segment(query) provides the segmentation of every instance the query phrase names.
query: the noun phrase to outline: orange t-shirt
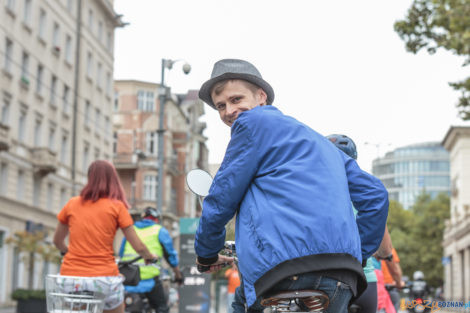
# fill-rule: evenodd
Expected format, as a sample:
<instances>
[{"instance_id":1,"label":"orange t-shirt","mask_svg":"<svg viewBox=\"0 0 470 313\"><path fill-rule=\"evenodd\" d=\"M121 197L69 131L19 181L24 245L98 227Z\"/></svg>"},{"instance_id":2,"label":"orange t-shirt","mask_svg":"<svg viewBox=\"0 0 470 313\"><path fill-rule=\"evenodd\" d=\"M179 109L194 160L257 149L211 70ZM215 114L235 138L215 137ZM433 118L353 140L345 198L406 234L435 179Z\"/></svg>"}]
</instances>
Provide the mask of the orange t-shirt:
<instances>
[{"instance_id":1,"label":"orange t-shirt","mask_svg":"<svg viewBox=\"0 0 470 313\"><path fill-rule=\"evenodd\" d=\"M381 267L383 274L384 278L384 282L386 285L393 284L395 283L393 278L390 273L388 269L388 267L385 260L382 260L381 263ZM396 251L394 247L392 250L392 252L393 256L392 261L399 264L400 260Z\"/></svg>"},{"instance_id":2,"label":"orange t-shirt","mask_svg":"<svg viewBox=\"0 0 470 313\"><path fill-rule=\"evenodd\" d=\"M229 268L231 269L226 270L225 275L228 281L228 293L232 294L235 293L236 288L240 285L240 280L238 271L235 269Z\"/></svg>"},{"instance_id":3,"label":"orange t-shirt","mask_svg":"<svg viewBox=\"0 0 470 313\"><path fill-rule=\"evenodd\" d=\"M60 272L61 275L94 277L97 276L116 276L120 274L114 257L113 241L118 228L124 228L133 225L133 221L126 207L121 201L102 198L95 202L87 201L82 203L81 197L74 197L67 203L57 216L60 223L68 225L69 231L69 242L68 251L64 258Z\"/></svg>"}]
</instances>

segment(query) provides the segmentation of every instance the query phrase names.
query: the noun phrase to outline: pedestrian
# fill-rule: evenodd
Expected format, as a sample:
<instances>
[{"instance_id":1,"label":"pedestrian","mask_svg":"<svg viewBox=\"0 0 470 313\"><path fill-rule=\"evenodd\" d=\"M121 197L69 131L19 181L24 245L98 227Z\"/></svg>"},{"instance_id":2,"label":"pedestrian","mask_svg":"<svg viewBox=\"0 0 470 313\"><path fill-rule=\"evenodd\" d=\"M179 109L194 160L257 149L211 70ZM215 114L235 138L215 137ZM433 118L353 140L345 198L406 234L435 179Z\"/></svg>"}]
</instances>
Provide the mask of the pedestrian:
<instances>
[{"instance_id":1,"label":"pedestrian","mask_svg":"<svg viewBox=\"0 0 470 313\"><path fill-rule=\"evenodd\" d=\"M235 263L236 262L233 262L231 268L227 269L225 272L225 278L226 278L228 282L227 287L227 313L231 313L233 312L232 303L234 299L235 295L235 290L239 287L240 283L240 279L238 269Z\"/></svg>"},{"instance_id":2,"label":"pedestrian","mask_svg":"<svg viewBox=\"0 0 470 313\"><path fill-rule=\"evenodd\" d=\"M261 298L268 292L283 290L314 289L325 292L331 300L327 312L346 312L350 299L361 294L367 286L361 264L377 250L383 236L388 209L388 194L381 181L360 169L355 160L336 149L326 138L293 118L285 115L272 105L274 98L274 90L252 64L244 60L224 59L215 63L211 78L203 84L199 92L200 98L218 112L222 121L231 128L231 138L222 164L204 201L202 214L196 235L195 244L198 264L210 266L210 272L219 270L225 262L234 262L231 258L217 254L224 246L226 224L236 214L236 240L240 274L242 278L241 286L237 289L233 306L236 313L245 312L245 300L248 312L261 312L264 308L259 305ZM351 199L358 211L357 224L351 205Z\"/></svg>"},{"instance_id":3,"label":"pedestrian","mask_svg":"<svg viewBox=\"0 0 470 313\"><path fill-rule=\"evenodd\" d=\"M79 196L71 198L57 215L58 223L54 236L53 242L64 256L59 275L85 277L94 277L94 284L86 287L88 291L99 291L105 293L104 313L124 313L124 289L122 284L123 278L120 274L114 257L113 242L116 232L120 228L127 239L138 253L148 262L156 258L139 239L133 227L133 221L128 211L128 204L116 171L114 167L109 161L97 160L90 165L88 171L88 181L86 185L81 191ZM69 235L69 242L68 247L64 240Z\"/></svg>"},{"instance_id":4,"label":"pedestrian","mask_svg":"<svg viewBox=\"0 0 470 313\"><path fill-rule=\"evenodd\" d=\"M144 209L143 220L135 222L134 228L138 236L144 243L152 254L157 255L159 259L164 258L170 264L175 276L175 281L179 284L183 284L183 278L178 265L178 256L176 251L173 246L173 241L167 229L160 225L161 211L152 207L148 207ZM154 309L156 313L169 313L168 296L164 290L162 281L160 279L160 269L152 264L146 265L139 261L140 273L141 280L137 286L125 286L126 291L136 293L144 293L149 302L150 306ZM124 237L119 252L120 259L124 261L135 258L138 254Z\"/></svg>"}]
</instances>

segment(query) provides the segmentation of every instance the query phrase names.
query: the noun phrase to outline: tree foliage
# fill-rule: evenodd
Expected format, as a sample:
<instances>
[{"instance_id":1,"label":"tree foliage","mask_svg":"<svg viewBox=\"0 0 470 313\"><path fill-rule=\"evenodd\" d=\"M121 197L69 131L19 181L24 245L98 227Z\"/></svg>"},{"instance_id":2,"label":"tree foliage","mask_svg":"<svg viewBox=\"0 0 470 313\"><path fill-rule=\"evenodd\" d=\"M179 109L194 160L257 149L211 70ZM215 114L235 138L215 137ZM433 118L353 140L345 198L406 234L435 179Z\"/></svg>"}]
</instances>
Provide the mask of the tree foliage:
<instances>
[{"instance_id":1,"label":"tree foliage","mask_svg":"<svg viewBox=\"0 0 470 313\"><path fill-rule=\"evenodd\" d=\"M442 285L443 277L443 269L441 261L443 254L443 249L441 244L443 236L445 220L449 218L450 214L450 205L448 196L444 194L440 194L437 198L433 199L428 194L424 193L417 198L415 203L410 210L404 210L400 204L394 201L390 202L389 216L387 223L392 239L393 244L399 254L401 267L404 275L412 277L414 271L421 270L425 275L426 280L430 286L436 287Z\"/></svg>"},{"instance_id":2,"label":"tree foliage","mask_svg":"<svg viewBox=\"0 0 470 313\"><path fill-rule=\"evenodd\" d=\"M470 0L414 0L404 20L397 21L394 26L395 30L405 42L407 50L413 53L417 53L420 49L425 49L431 54L435 53L438 48L442 48L465 58L463 66L470 65ZM470 76L462 81L448 84L461 93L457 106L460 116L464 120L470 120Z\"/></svg>"}]
</instances>

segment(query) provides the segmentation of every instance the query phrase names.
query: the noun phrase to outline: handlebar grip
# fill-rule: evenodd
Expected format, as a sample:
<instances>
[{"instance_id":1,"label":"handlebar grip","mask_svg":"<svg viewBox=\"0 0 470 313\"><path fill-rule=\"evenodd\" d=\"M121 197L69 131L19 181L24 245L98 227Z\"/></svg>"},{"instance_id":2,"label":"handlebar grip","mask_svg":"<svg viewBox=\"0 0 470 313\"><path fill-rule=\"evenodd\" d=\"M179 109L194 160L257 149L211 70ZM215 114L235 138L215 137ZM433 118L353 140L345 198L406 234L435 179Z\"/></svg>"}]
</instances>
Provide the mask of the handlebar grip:
<instances>
[{"instance_id":1,"label":"handlebar grip","mask_svg":"<svg viewBox=\"0 0 470 313\"><path fill-rule=\"evenodd\" d=\"M202 273L206 272L210 270L210 265L204 265L198 264L197 266L197 270L201 273Z\"/></svg>"},{"instance_id":2,"label":"handlebar grip","mask_svg":"<svg viewBox=\"0 0 470 313\"><path fill-rule=\"evenodd\" d=\"M211 266L215 264L209 265L204 265L198 264L197 267L198 271L201 273L208 271L209 271ZM231 265L228 263L222 263L220 264L216 264L223 267L225 267Z\"/></svg>"}]
</instances>

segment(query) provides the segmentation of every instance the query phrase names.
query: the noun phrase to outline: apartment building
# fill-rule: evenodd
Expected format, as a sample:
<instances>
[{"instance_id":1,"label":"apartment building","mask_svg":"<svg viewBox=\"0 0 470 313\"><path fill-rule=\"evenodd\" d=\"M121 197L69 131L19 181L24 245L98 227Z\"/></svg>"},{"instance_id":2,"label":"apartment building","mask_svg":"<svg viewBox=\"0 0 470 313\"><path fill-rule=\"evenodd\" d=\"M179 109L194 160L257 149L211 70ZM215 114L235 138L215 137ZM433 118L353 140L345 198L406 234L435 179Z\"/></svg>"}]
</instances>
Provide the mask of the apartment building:
<instances>
[{"instance_id":1,"label":"apartment building","mask_svg":"<svg viewBox=\"0 0 470 313\"><path fill-rule=\"evenodd\" d=\"M446 221L443 241L444 253L443 261L444 267L444 294L447 300L464 301L470 301L470 127L451 126L446 135L442 144L450 152L450 174L451 178L450 219Z\"/></svg>"},{"instance_id":2,"label":"apartment building","mask_svg":"<svg viewBox=\"0 0 470 313\"><path fill-rule=\"evenodd\" d=\"M119 174L131 206L130 212L139 216L147 206L157 207L158 170L159 172L158 155L159 107L159 84L134 80L117 80L115 84L116 99L113 123L115 144L114 149L114 163ZM204 103L198 99L197 90L191 90L186 94L169 96L165 106L164 131L163 199L162 204L165 226L176 235L178 217L187 216L195 217L201 212L196 196L191 193L185 183L185 176L188 171L194 168L208 169L208 152L203 134L206 125L198 120L204 113Z\"/></svg>"},{"instance_id":3,"label":"apartment building","mask_svg":"<svg viewBox=\"0 0 470 313\"><path fill-rule=\"evenodd\" d=\"M52 231L56 225L55 216L71 196L76 195L86 180L86 171L89 163L95 159L112 159L112 132L111 119L113 108L113 55L114 29L124 25L113 9L113 2L108 0L83 1L77 0L7 0L0 3L0 306L11 304L10 293L17 288L26 287L30 269L17 249L5 243L6 238L18 231L41 229ZM58 266L51 264L38 264L33 272L35 289L42 287L44 274L56 271Z\"/></svg>"}]
</instances>

